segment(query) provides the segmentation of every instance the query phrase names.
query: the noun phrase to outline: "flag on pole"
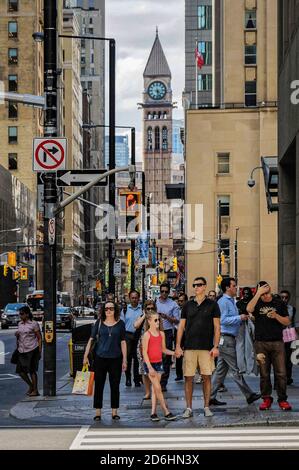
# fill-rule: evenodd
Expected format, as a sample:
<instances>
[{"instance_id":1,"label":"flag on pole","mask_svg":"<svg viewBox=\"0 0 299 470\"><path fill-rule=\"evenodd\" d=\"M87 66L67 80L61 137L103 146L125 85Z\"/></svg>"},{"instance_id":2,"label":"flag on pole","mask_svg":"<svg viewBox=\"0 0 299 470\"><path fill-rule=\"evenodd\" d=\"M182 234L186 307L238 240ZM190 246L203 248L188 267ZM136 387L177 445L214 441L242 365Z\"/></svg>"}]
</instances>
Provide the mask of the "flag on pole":
<instances>
[{"instance_id":1,"label":"flag on pole","mask_svg":"<svg viewBox=\"0 0 299 470\"><path fill-rule=\"evenodd\" d=\"M204 64L205 64L203 55L202 54L198 49L198 46L196 46L195 54L197 66L200 70Z\"/></svg>"}]
</instances>

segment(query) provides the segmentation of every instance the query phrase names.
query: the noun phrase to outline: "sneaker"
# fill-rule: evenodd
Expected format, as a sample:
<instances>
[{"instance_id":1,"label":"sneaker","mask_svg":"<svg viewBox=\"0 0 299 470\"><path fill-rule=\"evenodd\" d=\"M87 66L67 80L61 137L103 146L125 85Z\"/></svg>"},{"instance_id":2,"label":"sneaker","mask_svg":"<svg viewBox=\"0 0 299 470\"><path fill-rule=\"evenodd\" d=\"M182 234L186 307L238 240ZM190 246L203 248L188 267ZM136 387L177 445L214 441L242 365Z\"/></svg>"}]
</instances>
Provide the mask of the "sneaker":
<instances>
[{"instance_id":1,"label":"sneaker","mask_svg":"<svg viewBox=\"0 0 299 470\"><path fill-rule=\"evenodd\" d=\"M250 404L251 404L255 401L261 398L261 394L254 393L247 399L247 403Z\"/></svg>"},{"instance_id":2,"label":"sneaker","mask_svg":"<svg viewBox=\"0 0 299 470\"><path fill-rule=\"evenodd\" d=\"M166 416L165 414L165 420L170 421L176 420L176 416L174 415L170 412L170 414L169 412Z\"/></svg>"},{"instance_id":3,"label":"sneaker","mask_svg":"<svg viewBox=\"0 0 299 470\"><path fill-rule=\"evenodd\" d=\"M282 409L280 410L286 411L290 411L292 410L292 406L286 401L279 401L278 403L280 408Z\"/></svg>"},{"instance_id":4,"label":"sneaker","mask_svg":"<svg viewBox=\"0 0 299 470\"><path fill-rule=\"evenodd\" d=\"M222 402L216 399L216 398L214 399L210 399L209 403L210 407L211 405L214 406L223 406L227 404L226 402Z\"/></svg>"},{"instance_id":5,"label":"sneaker","mask_svg":"<svg viewBox=\"0 0 299 470\"><path fill-rule=\"evenodd\" d=\"M188 408L184 411L184 412L182 416L185 419L193 417L193 413L192 409Z\"/></svg>"},{"instance_id":6,"label":"sneaker","mask_svg":"<svg viewBox=\"0 0 299 470\"><path fill-rule=\"evenodd\" d=\"M202 382L202 377L200 374L199 376L195 383L197 384L201 384Z\"/></svg>"},{"instance_id":7,"label":"sneaker","mask_svg":"<svg viewBox=\"0 0 299 470\"><path fill-rule=\"evenodd\" d=\"M219 388L218 387L218 392L222 392L222 393L224 392L228 392L228 390L224 384L221 384Z\"/></svg>"},{"instance_id":8,"label":"sneaker","mask_svg":"<svg viewBox=\"0 0 299 470\"><path fill-rule=\"evenodd\" d=\"M208 408L210 407L205 407L204 410L204 416L207 417L212 417L214 415L210 409Z\"/></svg>"},{"instance_id":9,"label":"sneaker","mask_svg":"<svg viewBox=\"0 0 299 470\"><path fill-rule=\"evenodd\" d=\"M152 414L150 417L151 421L156 422L160 421L160 419L158 415L156 414Z\"/></svg>"},{"instance_id":10,"label":"sneaker","mask_svg":"<svg viewBox=\"0 0 299 470\"><path fill-rule=\"evenodd\" d=\"M271 397L265 397L263 398L263 402L259 407L259 409L262 411L269 410L271 407L273 400L273 398Z\"/></svg>"}]
</instances>

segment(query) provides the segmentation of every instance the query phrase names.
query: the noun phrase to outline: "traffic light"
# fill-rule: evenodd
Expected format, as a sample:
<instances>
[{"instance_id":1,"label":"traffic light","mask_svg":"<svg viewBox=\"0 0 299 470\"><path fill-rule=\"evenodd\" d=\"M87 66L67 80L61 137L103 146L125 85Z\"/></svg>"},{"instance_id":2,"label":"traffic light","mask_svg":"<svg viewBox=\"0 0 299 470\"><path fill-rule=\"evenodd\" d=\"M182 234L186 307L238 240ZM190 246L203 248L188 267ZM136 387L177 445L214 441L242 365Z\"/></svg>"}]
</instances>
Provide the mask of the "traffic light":
<instances>
[{"instance_id":1,"label":"traffic light","mask_svg":"<svg viewBox=\"0 0 299 470\"><path fill-rule=\"evenodd\" d=\"M20 271L20 279L23 280L28 280L28 269L26 268L21 268Z\"/></svg>"},{"instance_id":2,"label":"traffic light","mask_svg":"<svg viewBox=\"0 0 299 470\"><path fill-rule=\"evenodd\" d=\"M16 253L14 252L9 252L8 255L8 265L11 267L15 267L16 265Z\"/></svg>"},{"instance_id":3,"label":"traffic light","mask_svg":"<svg viewBox=\"0 0 299 470\"><path fill-rule=\"evenodd\" d=\"M172 267L174 272L177 272L178 270L178 262L177 257L174 257L172 261Z\"/></svg>"},{"instance_id":4,"label":"traffic light","mask_svg":"<svg viewBox=\"0 0 299 470\"><path fill-rule=\"evenodd\" d=\"M17 280L18 279L20 275L19 271L13 271L13 280Z\"/></svg>"},{"instance_id":5,"label":"traffic light","mask_svg":"<svg viewBox=\"0 0 299 470\"><path fill-rule=\"evenodd\" d=\"M7 277L9 268L10 267L6 264L4 264L3 273L5 277Z\"/></svg>"},{"instance_id":6,"label":"traffic light","mask_svg":"<svg viewBox=\"0 0 299 470\"><path fill-rule=\"evenodd\" d=\"M99 293L101 290L101 281L100 280L96 280L96 289Z\"/></svg>"},{"instance_id":7,"label":"traffic light","mask_svg":"<svg viewBox=\"0 0 299 470\"><path fill-rule=\"evenodd\" d=\"M225 263L225 255L223 251L221 253L221 261L222 267Z\"/></svg>"},{"instance_id":8,"label":"traffic light","mask_svg":"<svg viewBox=\"0 0 299 470\"><path fill-rule=\"evenodd\" d=\"M160 260L159 265L160 270L163 270L164 268L164 263L165 262L161 261Z\"/></svg>"},{"instance_id":9,"label":"traffic light","mask_svg":"<svg viewBox=\"0 0 299 470\"><path fill-rule=\"evenodd\" d=\"M141 218L142 214L141 197L141 191L120 191L120 216L121 214L120 228L121 232L128 236L138 235L141 231Z\"/></svg>"},{"instance_id":10,"label":"traffic light","mask_svg":"<svg viewBox=\"0 0 299 470\"><path fill-rule=\"evenodd\" d=\"M223 279L221 275L219 274L217 277L217 284L220 286Z\"/></svg>"}]
</instances>

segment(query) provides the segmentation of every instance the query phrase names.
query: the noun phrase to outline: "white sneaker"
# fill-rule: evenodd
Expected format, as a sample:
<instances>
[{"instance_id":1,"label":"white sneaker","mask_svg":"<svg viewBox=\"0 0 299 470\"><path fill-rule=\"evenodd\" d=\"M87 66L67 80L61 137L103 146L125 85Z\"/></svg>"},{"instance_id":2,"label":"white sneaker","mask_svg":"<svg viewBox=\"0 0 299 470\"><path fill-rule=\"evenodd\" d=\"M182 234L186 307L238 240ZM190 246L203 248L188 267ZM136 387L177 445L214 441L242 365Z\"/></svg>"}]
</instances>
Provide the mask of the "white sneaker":
<instances>
[{"instance_id":1,"label":"white sneaker","mask_svg":"<svg viewBox=\"0 0 299 470\"><path fill-rule=\"evenodd\" d=\"M213 414L209 408L210 407L205 407L204 410L204 416L207 417L212 417L213 415Z\"/></svg>"},{"instance_id":2,"label":"white sneaker","mask_svg":"<svg viewBox=\"0 0 299 470\"><path fill-rule=\"evenodd\" d=\"M199 376L195 383L197 384L201 384L202 382L202 377L200 374Z\"/></svg>"},{"instance_id":3,"label":"white sneaker","mask_svg":"<svg viewBox=\"0 0 299 470\"><path fill-rule=\"evenodd\" d=\"M187 407L182 416L185 419L193 417L193 413L192 409L188 408Z\"/></svg>"}]
</instances>

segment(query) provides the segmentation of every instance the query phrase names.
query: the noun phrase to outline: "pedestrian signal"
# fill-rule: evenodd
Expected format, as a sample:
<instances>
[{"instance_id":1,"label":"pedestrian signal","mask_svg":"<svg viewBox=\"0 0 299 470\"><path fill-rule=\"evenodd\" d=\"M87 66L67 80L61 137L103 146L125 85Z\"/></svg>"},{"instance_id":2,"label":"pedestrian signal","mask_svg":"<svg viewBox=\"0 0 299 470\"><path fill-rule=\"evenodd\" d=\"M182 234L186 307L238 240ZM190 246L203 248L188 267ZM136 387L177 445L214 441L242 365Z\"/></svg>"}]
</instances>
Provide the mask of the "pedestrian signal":
<instances>
[{"instance_id":1,"label":"pedestrian signal","mask_svg":"<svg viewBox=\"0 0 299 470\"><path fill-rule=\"evenodd\" d=\"M9 267L6 263L4 266L3 273L6 278L8 274Z\"/></svg>"},{"instance_id":2,"label":"pedestrian signal","mask_svg":"<svg viewBox=\"0 0 299 470\"><path fill-rule=\"evenodd\" d=\"M16 253L14 252L9 252L8 255L8 265L11 267L15 267L16 265Z\"/></svg>"},{"instance_id":3,"label":"pedestrian signal","mask_svg":"<svg viewBox=\"0 0 299 470\"><path fill-rule=\"evenodd\" d=\"M13 280L17 280L18 279L20 275L19 271L13 271Z\"/></svg>"},{"instance_id":4,"label":"pedestrian signal","mask_svg":"<svg viewBox=\"0 0 299 470\"><path fill-rule=\"evenodd\" d=\"M221 253L221 264L224 265L225 263L225 255L223 251Z\"/></svg>"},{"instance_id":5,"label":"pedestrian signal","mask_svg":"<svg viewBox=\"0 0 299 470\"><path fill-rule=\"evenodd\" d=\"M177 272L178 268L178 262L177 257L174 257L172 261L172 265L174 273L175 272Z\"/></svg>"},{"instance_id":6,"label":"pedestrian signal","mask_svg":"<svg viewBox=\"0 0 299 470\"><path fill-rule=\"evenodd\" d=\"M21 268L20 273L20 279L23 280L28 280L28 269L26 268Z\"/></svg>"},{"instance_id":7,"label":"pedestrian signal","mask_svg":"<svg viewBox=\"0 0 299 470\"><path fill-rule=\"evenodd\" d=\"M221 275L219 274L217 277L217 284L220 286L223 279Z\"/></svg>"}]
</instances>

